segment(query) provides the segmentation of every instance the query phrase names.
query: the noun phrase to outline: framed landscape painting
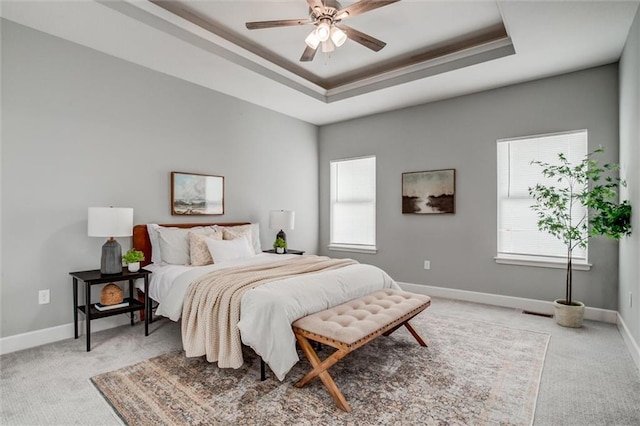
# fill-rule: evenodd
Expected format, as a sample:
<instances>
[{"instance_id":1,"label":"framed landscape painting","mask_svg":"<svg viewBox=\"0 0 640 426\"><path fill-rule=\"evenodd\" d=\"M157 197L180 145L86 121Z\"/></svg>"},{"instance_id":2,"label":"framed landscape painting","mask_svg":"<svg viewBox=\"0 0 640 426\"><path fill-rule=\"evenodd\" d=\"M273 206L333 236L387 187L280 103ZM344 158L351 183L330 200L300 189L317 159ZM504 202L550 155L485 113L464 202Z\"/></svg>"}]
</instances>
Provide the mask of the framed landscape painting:
<instances>
[{"instance_id":1,"label":"framed landscape painting","mask_svg":"<svg viewBox=\"0 0 640 426\"><path fill-rule=\"evenodd\" d=\"M438 170L415 172L402 173L402 214L442 214L455 212L455 169Z\"/></svg>"},{"instance_id":2,"label":"framed landscape painting","mask_svg":"<svg viewBox=\"0 0 640 426\"><path fill-rule=\"evenodd\" d=\"M217 215L224 214L224 177L219 176L177 172L171 172L171 215Z\"/></svg>"}]
</instances>

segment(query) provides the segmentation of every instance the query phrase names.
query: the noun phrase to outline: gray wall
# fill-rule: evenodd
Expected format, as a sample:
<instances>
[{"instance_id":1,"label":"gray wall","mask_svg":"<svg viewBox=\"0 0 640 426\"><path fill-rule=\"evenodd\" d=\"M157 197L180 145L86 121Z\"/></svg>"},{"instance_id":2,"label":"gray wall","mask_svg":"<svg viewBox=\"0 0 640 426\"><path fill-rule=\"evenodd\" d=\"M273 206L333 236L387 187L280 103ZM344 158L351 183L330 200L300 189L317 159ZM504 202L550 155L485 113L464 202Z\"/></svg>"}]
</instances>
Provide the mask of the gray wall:
<instances>
[{"instance_id":1,"label":"gray wall","mask_svg":"<svg viewBox=\"0 0 640 426\"><path fill-rule=\"evenodd\" d=\"M496 139L588 128L590 150L601 144L606 148L605 161L618 161L618 85L616 64L588 70L335 124L320 128L320 252L338 257L351 257L383 267L396 281L551 301L564 295L564 271L560 269L499 265L494 262L496 251ZM377 233L378 253L374 255L335 252L327 250L329 230L329 160L369 155L377 155ZM401 210L401 173L431 169L456 168L456 213L452 215L402 215ZM574 297L592 307L618 309L618 248L616 242L591 239L589 259L593 266L590 272L574 272ZM423 270L423 260L431 260L431 270Z\"/></svg>"},{"instance_id":2,"label":"gray wall","mask_svg":"<svg viewBox=\"0 0 640 426\"><path fill-rule=\"evenodd\" d=\"M318 244L318 190L317 127L108 56L2 20L2 155L1 159L2 209L1 333L3 337L73 322L71 279L67 272L98 268L103 239L87 237L87 206L111 206L134 207L134 222L252 221L261 223L263 247L271 245L276 231L267 229L269 209L292 209L296 211L295 230L287 232L291 247L315 252ZM192 219L170 216L170 174L172 170L225 176L225 215ZM38 290L51 289L51 304L38 305ZM130 238L121 238L123 249L130 247Z\"/></svg>"},{"instance_id":3,"label":"gray wall","mask_svg":"<svg viewBox=\"0 0 640 426\"><path fill-rule=\"evenodd\" d=\"M620 152L621 176L627 180L628 184L626 191L622 193L623 197L629 199L634 209L632 219L634 230L631 236L621 241L620 246L620 280L619 311L637 344L640 343L640 10L636 16L625 46L620 62L619 70L620 74ZM629 306L629 292L633 293L633 306Z\"/></svg>"}]
</instances>

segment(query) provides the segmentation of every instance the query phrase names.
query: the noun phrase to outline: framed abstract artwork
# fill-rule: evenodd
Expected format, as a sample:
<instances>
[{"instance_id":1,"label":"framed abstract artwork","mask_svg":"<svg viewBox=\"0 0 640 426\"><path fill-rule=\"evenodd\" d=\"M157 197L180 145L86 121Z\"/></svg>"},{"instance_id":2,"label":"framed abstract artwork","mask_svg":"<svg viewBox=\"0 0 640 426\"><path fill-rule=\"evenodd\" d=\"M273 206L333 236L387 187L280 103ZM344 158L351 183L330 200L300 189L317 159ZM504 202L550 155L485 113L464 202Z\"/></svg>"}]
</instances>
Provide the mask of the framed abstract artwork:
<instances>
[{"instance_id":1,"label":"framed abstract artwork","mask_svg":"<svg viewBox=\"0 0 640 426\"><path fill-rule=\"evenodd\" d=\"M455 169L439 170L402 173L402 214L442 214L455 212Z\"/></svg>"},{"instance_id":2,"label":"framed abstract artwork","mask_svg":"<svg viewBox=\"0 0 640 426\"><path fill-rule=\"evenodd\" d=\"M224 214L224 177L220 176L178 172L171 172L171 215L219 215Z\"/></svg>"}]
</instances>

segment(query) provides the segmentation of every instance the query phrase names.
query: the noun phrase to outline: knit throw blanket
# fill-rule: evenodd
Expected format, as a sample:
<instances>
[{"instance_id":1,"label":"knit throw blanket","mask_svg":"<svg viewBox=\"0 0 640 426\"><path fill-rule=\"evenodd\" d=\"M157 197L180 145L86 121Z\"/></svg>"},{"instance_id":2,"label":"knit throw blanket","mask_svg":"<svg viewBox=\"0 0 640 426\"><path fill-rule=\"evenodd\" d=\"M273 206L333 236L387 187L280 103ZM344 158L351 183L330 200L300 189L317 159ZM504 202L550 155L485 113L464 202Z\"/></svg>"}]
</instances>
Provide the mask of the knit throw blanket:
<instances>
[{"instance_id":1,"label":"knit throw blanket","mask_svg":"<svg viewBox=\"0 0 640 426\"><path fill-rule=\"evenodd\" d=\"M322 256L297 256L293 258L261 265L225 269L211 272L198 279L190 285L184 300L182 316L182 333L183 345L187 357L196 357L204 355L209 362L217 362L220 368L240 368L243 363L240 332L237 327L240 317L240 302L244 293L264 283L296 276L335 269L358 263L351 259L333 259Z\"/></svg>"}]
</instances>

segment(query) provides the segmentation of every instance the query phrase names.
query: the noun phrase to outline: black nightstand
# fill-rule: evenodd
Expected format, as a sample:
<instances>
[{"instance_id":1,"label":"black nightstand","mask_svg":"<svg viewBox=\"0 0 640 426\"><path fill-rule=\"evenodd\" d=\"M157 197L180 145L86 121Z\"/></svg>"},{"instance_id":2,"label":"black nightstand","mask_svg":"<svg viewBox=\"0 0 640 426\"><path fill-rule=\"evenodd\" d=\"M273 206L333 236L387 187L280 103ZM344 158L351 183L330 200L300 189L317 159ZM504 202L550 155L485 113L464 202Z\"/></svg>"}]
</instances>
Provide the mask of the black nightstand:
<instances>
[{"instance_id":1,"label":"black nightstand","mask_svg":"<svg viewBox=\"0 0 640 426\"><path fill-rule=\"evenodd\" d=\"M69 273L73 278L74 320L74 330L76 340L79 336L78 329L78 310L85 314L87 352L90 351L90 326L91 320L102 318L124 313L131 313L131 325L134 326L134 311L145 310L145 336L148 336L148 328L150 315L149 286L149 275L152 272L142 269L136 272L129 272L127 268L123 268L122 273L110 274L101 274L100 270L95 270L72 272ZM93 285L127 281L129 282L129 297L124 300L129 302L129 306L101 311L95 308L94 304L91 303L91 286ZM142 303L134 298L134 281L140 278L144 278L144 283L145 303ZM85 282L85 305L78 306L78 280Z\"/></svg>"},{"instance_id":2,"label":"black nightstand","mask_svg":"<svg viewBox=\"0 0 640 426\"><path fill-rule=\"evenodd\" d=\"M281 253L284 254L289 254L302 255L306 252L304 251L290 249L286 249L285 253ZM264 253L268 253L277 254L275 249L272 249L268 250L263 250Z\"/></svg>"}]
</instances>

